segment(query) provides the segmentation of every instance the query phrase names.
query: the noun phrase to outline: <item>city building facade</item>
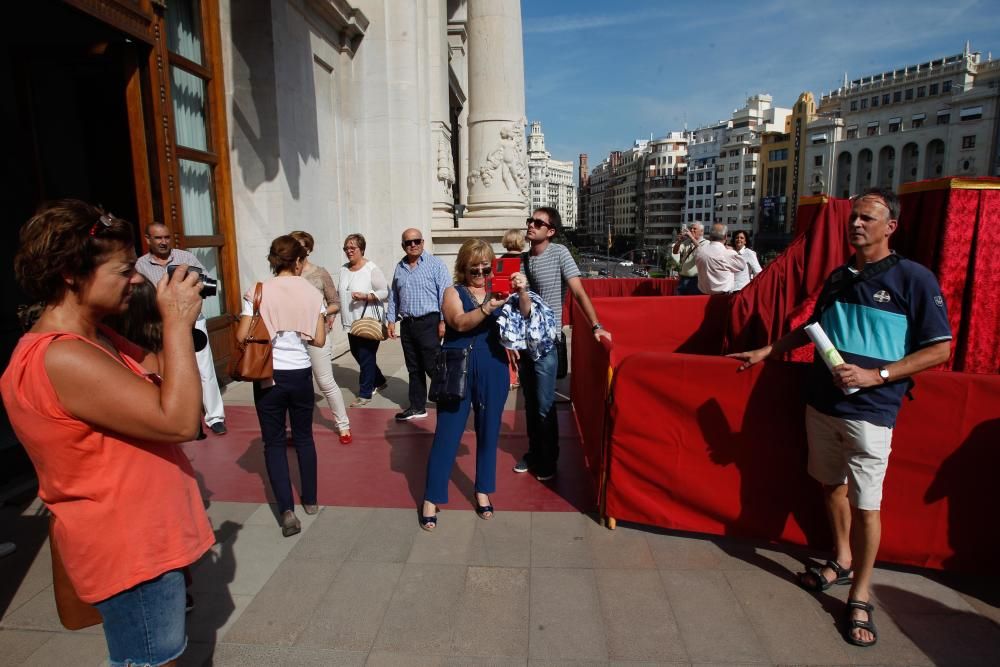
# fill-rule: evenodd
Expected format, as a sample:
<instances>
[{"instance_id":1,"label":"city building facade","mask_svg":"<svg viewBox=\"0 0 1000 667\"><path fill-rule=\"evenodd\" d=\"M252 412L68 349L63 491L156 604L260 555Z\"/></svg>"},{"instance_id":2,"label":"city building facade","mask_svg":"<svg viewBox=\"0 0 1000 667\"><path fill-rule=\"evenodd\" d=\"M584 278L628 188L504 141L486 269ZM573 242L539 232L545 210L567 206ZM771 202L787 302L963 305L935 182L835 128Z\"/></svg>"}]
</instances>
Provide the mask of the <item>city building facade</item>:
<instances>
[{"instance_id":1,"label":"city building facade","mask_svg":"<svg viewBox=\"0 0 1000 667\"><path fill-rule=\"evenodd\" d=\"M637 210L641 216L637 226L637 245L665 245L672 242L684 221L685 198L688 181L688 148L690 137L687 132L671 132L663 137L649 141L639 185Z\"/></svg>"},{"instance_id":2,"label":"city building facade","mask_svg":"<svg viewBox=\"0 0 1000 667\"><path fill-rule=\"evenodd\" d=\"M727 224L731 233L740 230L754 233L757 214L757 188L762 134L782 129L791 110L773 106L772 96L765 94L758 94L748 98L746 105L733 112L726 137L720 145L720 153L717 164L715 184L716 193L715 200L714 221Z\"/></svg>"},{"instance_id":3,"label":"city building facade","mask_svg":"<svg viewBox=\"0 0 1000 667\"><path fill-rule=\"evenodd\" d=\"M786 118L783 131L766 131L761 134L761 143L758 188L758 216L757 233L754 238L755 246L762 250L781 248L787 245L794 228L799 196L805 192L806 171L805 166L805 135L808 124L816 119L815 101L811 93L803 92Z\"/></svg>"},{"instance_id":4,"label":"city building facade","mask_svg":"<svg viewBox=\"0 0 1000 667\"><path fill-rule=\"evenodd\" d=\"M708 225L715 220L715 198L717 194L715 187L721 146L725 141L732 122L727 120L699 128L692 132L688 150L687 192L685 201L686 223L697 222Z\"/></svg>"},{"instance_id":5,"label":"city building facade","mask_svg":"<svg viewBox=\"0 0 1000 667\"><path fill-rule=\"evenodd\" d=\"M1000 153L998 115L1000 96L1000 61L984 60L967 46L962 53L853 80L820 98L816 120L809 123L805 150L806 190L810 193L828 193L842 198L875 186L897 188L906 183L945 176L1000 176Z\"/></svg>"},{"instance_id":6,"label":"city building facade","mask_svg":"<svg viewBox=\"0 0 1000 667\"><path fill-rule=\"evenodd\" d=\"M545 206L555 207L560 213L563 225L568 228L575 228L577 224L577 196L573 178L574 162L554 160L546 149L540 121L533 121L531 125L528 141L527 155L529 172L530 202L532 210Z\"/></svg>"}]
</instances>

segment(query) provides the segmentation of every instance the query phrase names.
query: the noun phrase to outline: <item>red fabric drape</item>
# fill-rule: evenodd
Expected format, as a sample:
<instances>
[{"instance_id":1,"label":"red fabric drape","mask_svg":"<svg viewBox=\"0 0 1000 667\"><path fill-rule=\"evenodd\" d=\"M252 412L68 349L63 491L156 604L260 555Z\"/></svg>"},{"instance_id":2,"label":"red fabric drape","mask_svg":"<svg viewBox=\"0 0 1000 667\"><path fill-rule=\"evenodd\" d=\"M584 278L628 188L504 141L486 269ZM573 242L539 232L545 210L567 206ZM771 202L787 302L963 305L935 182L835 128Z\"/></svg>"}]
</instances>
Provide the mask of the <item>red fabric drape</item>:
<instances>
[{"instance_id":1,"label":"red fabric drape","mask_svg":"<svg viewBox=\"0 0 1000 667\"><path fill-rule=\"evenodd\" d=\"M611 278L609 279L582 279L581 282L585 292L592 299L599 297L647 296L669 296L674 294L678 280L674 278ZM567 291L566 297L564 301L562 320L563 324L569 324L574 300L572 292Z\"/></svg>"},{"instance_id":2,"label":"red fabric drape","mask_svg":"<svg viewBox=\"0 0 1000 667\"><path fill-rule=\"evenodd\" d=\"M800 316L796 309L820 290L826 277L853 253L848 242L847 224L852 204L847 200L829 199L824 205L800 207L798 219L802 233L797 236L783 253L766 267L764 271L734 297L727 327L724 346L727 351L738 351L758 348L776 340L794 328L793 321Z\"/></svg>"},{"instance_id":3,"label":"red fabric drape","mask_svg":"<svg viewBox=\"0 0 1000 667\"><path fill-rule=\"evenodd\" d=\"M892 239L894 248L901 254L930 268L938 278L948 307L954 340L952 357L945 367L966 372L991 373L1000 372L1000 282L1000 254L995 250L1000 242L1000 190L962 187L970 183L960 182L954 188L950 179L922 185L922 189L901 195L902 212L899 227ZM981 179L978 183L990 183L990 179Z\"/></svg>"},{"instance_id":4,"label":"red fabric drape","mask_svg":"<svg viewBox=\"0 0 1000 667\"><path fill-rule=\"evenodd\" d=\"M829 530L822 506L820 487L807 475L803 397L807 365L771 362L737 374L734 360L668 353L642 352L630 355L616 367L610 414L613 424L607 458L606 513L618 519L676 529L829 547ZM882 507L883 533L880 560L936 568L993 571L1000 536L993 526L992 479L1000 461L1000 376L933 371L922 374L912 402L907 401L900 413Z\"/></svg>"}]
</instances>

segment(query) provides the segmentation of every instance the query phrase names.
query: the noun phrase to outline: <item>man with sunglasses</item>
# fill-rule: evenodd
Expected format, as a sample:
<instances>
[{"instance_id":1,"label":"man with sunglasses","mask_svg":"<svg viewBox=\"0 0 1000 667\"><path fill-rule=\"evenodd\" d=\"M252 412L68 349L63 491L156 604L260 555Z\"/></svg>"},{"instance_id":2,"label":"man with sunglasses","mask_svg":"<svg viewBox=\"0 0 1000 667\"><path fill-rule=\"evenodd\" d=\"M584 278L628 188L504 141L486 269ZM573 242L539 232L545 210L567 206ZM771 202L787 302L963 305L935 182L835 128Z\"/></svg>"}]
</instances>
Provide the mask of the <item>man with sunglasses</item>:
<instances>
[{"instance_id":1,"label":"man with sunglasses","mask_svg":"<svg viewBox=\"0 0 1000 667\"><path fill-rule=\"evenodd\" d=\"M409 407L394 417L398 422L426 418L427 383L425 378L433 371L445 326L441 309L445 289L453 283L444 262L425 250L421 230L410 228L403 231L401 244L405 254L396 266L389 292L387 311L387 327L390 338L397 338L396 322L401 321L403 325L399 334L409 378Z\"/></svg>"},{"instance_id":2,"label":"man with sunglasses","mask_svg":"<svg viewBox=\"0 0 1000 667\"><path fill-rule=\"evenodd\" d=\"M565 246L551 242L561 226L561 216L555 208L543 207L535 210L531 218L527 219L526 239L530 244L530 251L522 256L522 271L526 274L532 290L542 298L554 313L557 329L561 332L562 326L561 317L567 288L571 291L589 320L593 334L597 340L610 335L599 322L592 303L583 288L579 269ZM558 441L559 437L555 406L555 392L558 364L558 349L554 347L549 353L534 362L529 355L520 355L520 379L525 398L529 451L513 468L516 473L532 472L541 482L555 477L559 450Z\"/></svg>"}]
</instances>

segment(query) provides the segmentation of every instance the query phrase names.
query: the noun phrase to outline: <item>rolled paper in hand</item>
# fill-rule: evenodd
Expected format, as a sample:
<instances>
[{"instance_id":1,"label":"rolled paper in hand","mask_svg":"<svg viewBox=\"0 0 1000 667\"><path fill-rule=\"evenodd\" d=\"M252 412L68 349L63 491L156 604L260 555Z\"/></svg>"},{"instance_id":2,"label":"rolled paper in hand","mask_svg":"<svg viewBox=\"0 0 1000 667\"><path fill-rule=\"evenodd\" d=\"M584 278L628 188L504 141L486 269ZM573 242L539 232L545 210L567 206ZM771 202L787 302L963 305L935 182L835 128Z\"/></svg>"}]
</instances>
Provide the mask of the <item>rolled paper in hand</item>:
<instances>
[{"instance_id":1,"label":"rolled paper in hand","mask_svg":"<svg viewBox=\"0 0 1000 667\"><path fill-rule=\"evenodd\" d=\"M836 366L844 364L845 362L838 350L833 345L829 338L818 322L808 324L804 328L805 332L814 344L825 364L831 371ZM860 389L856 387L843 387L842 391L847 395L853 394Z\"/></svg>"}]
</instances>

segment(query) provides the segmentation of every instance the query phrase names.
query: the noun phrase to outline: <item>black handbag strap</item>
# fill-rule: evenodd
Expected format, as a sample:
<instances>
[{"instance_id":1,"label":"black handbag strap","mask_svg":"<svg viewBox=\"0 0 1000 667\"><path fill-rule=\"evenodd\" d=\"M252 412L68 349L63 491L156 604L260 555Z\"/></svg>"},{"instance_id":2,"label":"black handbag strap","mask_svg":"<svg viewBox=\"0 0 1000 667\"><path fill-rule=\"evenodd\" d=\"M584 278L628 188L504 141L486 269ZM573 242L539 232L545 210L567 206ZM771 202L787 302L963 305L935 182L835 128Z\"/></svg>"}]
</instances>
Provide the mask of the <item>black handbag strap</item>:
<instances>
[{"instance_id":1,"label":"black handbag strap","mask_svg":"<svg viewBox=\"0 0 1000 667\"><path fill-rule=\"evenodd\" d=\"M818 321L820 315L833 304L837 297L856 285L869 280L887 271L897 264L901 258L897 253L892 253L886 258L866 265L862 271L856 273L850 270L851 261L835 270L817 300L813 316L810 321Z\"/></svg>"}]
</instances>

